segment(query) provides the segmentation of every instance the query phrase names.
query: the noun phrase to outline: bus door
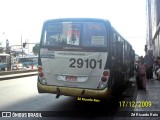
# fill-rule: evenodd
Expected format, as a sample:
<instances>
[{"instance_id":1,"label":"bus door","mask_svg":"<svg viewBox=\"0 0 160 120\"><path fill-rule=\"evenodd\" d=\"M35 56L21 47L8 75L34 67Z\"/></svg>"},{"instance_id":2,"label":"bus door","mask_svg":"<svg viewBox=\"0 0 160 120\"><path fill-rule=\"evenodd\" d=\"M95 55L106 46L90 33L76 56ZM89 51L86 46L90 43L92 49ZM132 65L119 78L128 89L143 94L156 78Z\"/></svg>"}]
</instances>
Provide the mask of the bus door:
<instances>
[{"instance_id":1,"label":"bus door","mask_svg":"<svg viewBox=\"0 0 160 120\"><path fill-rule=\"evenodd\" d=\"M120 36L115 35L117 36L115 37L116 39L115 38L113 45L114 43L112 50L113 48L112 52L112 56L115 62L113 63L116 65L121 65L123 61L123 44L121 40L122 39L118 37Z\"/></svg>"}]
</instances>

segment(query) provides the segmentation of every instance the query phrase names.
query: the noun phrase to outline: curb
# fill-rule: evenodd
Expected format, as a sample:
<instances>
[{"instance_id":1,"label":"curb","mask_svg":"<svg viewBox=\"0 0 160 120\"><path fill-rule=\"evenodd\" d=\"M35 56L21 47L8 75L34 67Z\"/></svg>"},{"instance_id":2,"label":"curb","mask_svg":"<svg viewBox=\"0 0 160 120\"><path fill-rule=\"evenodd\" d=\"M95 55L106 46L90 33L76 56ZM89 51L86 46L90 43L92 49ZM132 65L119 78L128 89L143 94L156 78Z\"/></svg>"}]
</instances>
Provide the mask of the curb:
<instances>
[{"instance_id":1,"label":"curb","mask_svg":"<svg viewBox=\"0 0 160 120\"><path fill-rule=\"evenodd\" d=\"M22 73L35 72L39 70L35 69L33 70L22 70L8 71L0 71L0 76L5 75L17 74Z\"/></svg>"},{"instance_id":2,"label":"curb","mask_svg":"<svg viewBox=\"0 0 160 120\"><path fill-rule=\"evenodd\" d=\"M24 77L33 76L38 74L38 72L30 72L28 73L13 74L0 76L0 81L11 79L19 78Z\"/></svg>"}]
</instances>

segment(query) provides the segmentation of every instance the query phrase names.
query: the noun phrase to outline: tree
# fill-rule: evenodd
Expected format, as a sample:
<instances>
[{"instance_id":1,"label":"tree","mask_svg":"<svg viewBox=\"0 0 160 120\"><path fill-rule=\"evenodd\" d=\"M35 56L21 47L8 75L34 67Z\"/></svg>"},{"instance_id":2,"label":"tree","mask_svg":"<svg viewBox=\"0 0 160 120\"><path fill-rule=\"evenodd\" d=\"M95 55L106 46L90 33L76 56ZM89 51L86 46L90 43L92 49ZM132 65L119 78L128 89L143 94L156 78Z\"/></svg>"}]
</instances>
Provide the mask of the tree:
<instances>
[{"instance_id":1,"label":"tree","mask_svg":"<svg viewBox=\"0 0 160 120\"><path fill-rule=\"evenodd\" d=\"M38 42L37 45L36 43L32 50L35 55L37 55L39 51L39 48L40 46Z\"/></svg>"}]
</instances>

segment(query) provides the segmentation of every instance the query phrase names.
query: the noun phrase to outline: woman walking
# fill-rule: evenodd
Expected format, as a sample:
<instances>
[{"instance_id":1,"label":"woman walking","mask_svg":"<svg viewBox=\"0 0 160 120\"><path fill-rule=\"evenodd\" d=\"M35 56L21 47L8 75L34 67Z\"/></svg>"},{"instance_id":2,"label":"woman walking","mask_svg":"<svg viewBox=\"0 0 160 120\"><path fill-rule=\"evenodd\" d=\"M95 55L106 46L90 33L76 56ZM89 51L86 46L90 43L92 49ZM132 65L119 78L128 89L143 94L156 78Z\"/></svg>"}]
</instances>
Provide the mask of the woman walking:
<instances>
[{"instance_id":1,"label":"woman walking","mask_svg":"<svg viewBox=\"0 0 160 120\"><path fill-rule=\"evenodd\" d=\"M142 89L146 90L146 85L147 81L146 74L147 68L147 64L144 63L144 59L143 56L141 56L138 67L136 79L137 83L138 89Z\"/></svg>"},{"instance_id":2,"label":"woman walking","mask_svg":"<svg viewBox=\"0 0 160 120\"><path fill-rule=\"evenodd\" d=\"M143 63L143 64L140 65L139 70L140 74L140 78L142 82L142 89L146 90L146 86L147 80L146 75L147 65Z\"/></svg>"}]
</instances>

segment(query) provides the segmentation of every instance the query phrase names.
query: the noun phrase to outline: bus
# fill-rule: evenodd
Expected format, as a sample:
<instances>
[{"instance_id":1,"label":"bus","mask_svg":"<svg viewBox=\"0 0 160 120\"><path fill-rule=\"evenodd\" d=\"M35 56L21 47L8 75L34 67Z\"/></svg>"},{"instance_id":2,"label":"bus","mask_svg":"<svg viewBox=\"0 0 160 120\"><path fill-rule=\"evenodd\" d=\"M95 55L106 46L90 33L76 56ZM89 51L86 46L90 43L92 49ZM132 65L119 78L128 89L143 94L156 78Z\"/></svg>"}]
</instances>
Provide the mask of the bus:
<instances>
[{"instance_id":1,"label":"bus","mask_svg":"<svg viewBox=\"0 0 160 120\"><path fill-rule=\"evenodd\" d=\"M10 59L10 55L9 54L1 53L0 56L0 70L3 71L7 71L9 68Z\"/></svg>"},{"instance_id":2,"label":"bus","mask_svg":"<svg viewBox=\"0 0 160 120\"><path fill-rule=\"evenodd\" d=\"M38 74L37 87L39 93L47 93L56 94L56 98L59 98L60 95L76 97L95 98L106 98L111 95L117 95L121 94L124 86L134 74L134 51L131 44L121 36L111 24L109 20L93 18L63 18L59 19L53 19L45 21L43 25L42 30L40 42L40 47L38 59Z\"/></svg>"}]
</instances>

